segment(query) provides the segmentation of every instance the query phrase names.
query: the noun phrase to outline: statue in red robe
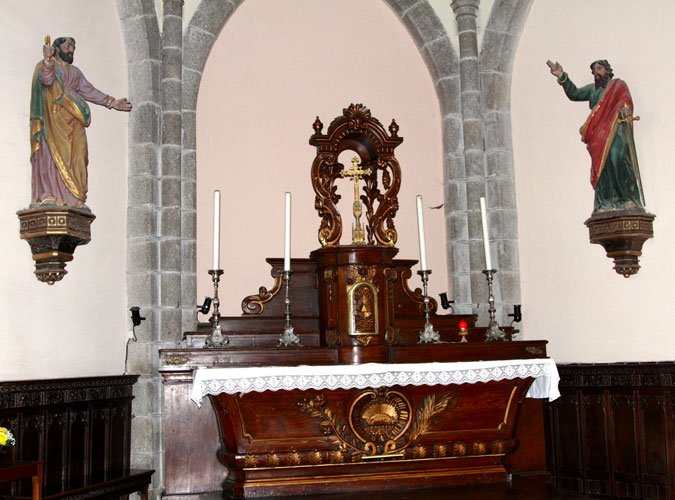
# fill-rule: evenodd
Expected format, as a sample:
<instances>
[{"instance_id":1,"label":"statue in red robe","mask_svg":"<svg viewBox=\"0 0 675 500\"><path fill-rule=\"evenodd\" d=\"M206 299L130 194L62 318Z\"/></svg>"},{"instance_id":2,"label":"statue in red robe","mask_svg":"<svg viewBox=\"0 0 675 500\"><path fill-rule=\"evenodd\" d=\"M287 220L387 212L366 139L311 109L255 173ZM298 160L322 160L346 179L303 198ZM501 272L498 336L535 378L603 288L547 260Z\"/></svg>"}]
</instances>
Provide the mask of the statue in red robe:
<instances>
[{"instance_id":1,"label":"statue in red robe","mask_svg":"<svg viewBox=\"0 0 675 500\"><path fill-rule=\"evenodd\" d=\"M605 60L593 61L590 67L596 83L577 88L559 63L547 62L552 74L556 76L570 101L588 101L592 112L580 130L582 141L586 144L592 160L590 180L595 191L594 214L601 215L611 211L644 212L644 201L633 134L633 115L633 103L628 87L624 81L613 77L611 65Z\"/></svg>"}]
</instances>

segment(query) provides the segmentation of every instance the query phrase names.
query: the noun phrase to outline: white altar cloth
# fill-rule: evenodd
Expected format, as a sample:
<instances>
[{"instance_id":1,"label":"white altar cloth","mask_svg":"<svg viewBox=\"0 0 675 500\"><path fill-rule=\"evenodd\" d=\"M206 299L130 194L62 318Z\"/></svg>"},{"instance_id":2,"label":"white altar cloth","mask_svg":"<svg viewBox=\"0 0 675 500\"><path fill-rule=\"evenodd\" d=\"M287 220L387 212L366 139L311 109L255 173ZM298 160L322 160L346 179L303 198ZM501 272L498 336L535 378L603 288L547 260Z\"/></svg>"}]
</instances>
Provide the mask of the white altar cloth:
<instances>
[{"instance_id":1,"label":"white altar cloth","mask_svg":"<svg viewBox=\"0 0 675 500\"><path fill-rule=\"evenodd\" d=\"M558 383L560 379L555 362L549 358L460 362L392 364L374 363L355 365L316 365L227 368L198 368L193 374L192 400L200 407L205 395L230 394L299 389L303 390L344 389L389 386L456 384L484 382L531 377L535 378L527 394L531 398L547 398L551 401L559 397Z\"/></svg>"}]
</instances>

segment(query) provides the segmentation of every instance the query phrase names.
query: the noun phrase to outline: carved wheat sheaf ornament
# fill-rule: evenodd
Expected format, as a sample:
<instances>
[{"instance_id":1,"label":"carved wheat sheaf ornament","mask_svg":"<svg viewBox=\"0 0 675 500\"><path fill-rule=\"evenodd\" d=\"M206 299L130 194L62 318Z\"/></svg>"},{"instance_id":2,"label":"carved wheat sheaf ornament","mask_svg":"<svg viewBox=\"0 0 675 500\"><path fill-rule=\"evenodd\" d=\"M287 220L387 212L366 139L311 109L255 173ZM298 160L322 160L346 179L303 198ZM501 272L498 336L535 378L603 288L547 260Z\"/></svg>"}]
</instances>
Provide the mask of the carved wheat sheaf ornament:
<instances>
[{"instance_id":1,"label":"carved wheat sheaf ornament","mask_svg":"<svg viewBox=\"0 0 675 500\"><path fill-rule=\"evenodd\" d=\"M314 418L318 419L322 432L341 454L350 453L353 459L392 458L396 457L403 458L405 450L416 442L418 438L432 426L436 417L448 409L455 397L451 391L439 397L433 394L427 394L413 415L411 404L407 397L401 392L382 387L375 389L369 389L359 392L350 403L345 418L340 418L327 402L324 395L320 394L310 400L306 399L297 403L303 412ZM418 453L412 456L422 456Z\"/></svg>"}]
</instances>

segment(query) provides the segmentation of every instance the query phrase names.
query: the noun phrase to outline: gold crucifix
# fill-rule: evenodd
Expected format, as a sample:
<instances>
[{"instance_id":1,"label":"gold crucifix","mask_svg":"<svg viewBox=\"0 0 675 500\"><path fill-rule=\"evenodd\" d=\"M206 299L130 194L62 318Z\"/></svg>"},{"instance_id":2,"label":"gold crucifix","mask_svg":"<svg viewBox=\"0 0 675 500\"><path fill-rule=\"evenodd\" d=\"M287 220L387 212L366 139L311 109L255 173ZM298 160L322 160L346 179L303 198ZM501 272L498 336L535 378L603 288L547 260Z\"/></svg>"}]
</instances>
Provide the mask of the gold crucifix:
<instances>
[{"instance_id":1,"label":"gold crucifix","mask_svg":"<svg viewBox=\"0 0 675 500\"><path fill-rule=\"evenodd\" d=\"M346 171L342 171L338 174L342 177L348 177L354 180L354 195L353 212L355 219L355 224L352 225L352 244L365 244L365 232L361 225L360 220L362 213L362 204L359 199L359 195L358 180L369 174L373 171L371 168L362 169L359 165L359 159L355 156L352 160L352 168Z\"/></svg>"}]
</instances>

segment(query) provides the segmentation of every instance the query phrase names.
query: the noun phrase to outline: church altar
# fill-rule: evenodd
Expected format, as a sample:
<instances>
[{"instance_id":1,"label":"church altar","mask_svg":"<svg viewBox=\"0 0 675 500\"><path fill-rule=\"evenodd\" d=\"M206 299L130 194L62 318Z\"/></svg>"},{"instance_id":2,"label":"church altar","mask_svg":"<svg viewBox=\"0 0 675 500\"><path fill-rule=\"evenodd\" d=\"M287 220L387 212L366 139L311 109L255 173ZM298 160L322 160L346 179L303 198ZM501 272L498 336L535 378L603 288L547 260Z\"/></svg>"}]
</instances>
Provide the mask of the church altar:
<instances>
[{"instance_id":1,"label":"church altar","mask_svg":"<svg viewBox=\"0 0 675 500\"><path fill-rule=\"evenodd\" d=\"M555 400L560 396L558 388L559 377L555 362L549 358L441 363L413 363L389 364L371 363L359 365L285 366L230 368L199 368L193 373L191 400L201 407L205 395L216 396L220 394L241 395L253 392L288 390L312 390L361 389L395 385L407 386L485 383L493 381L534 378L525 397Z\"/></svg>"},{"instance_id":2,"label":"church altar","mask_svg":"<svg viewBox=\"0 0 675 500\"><path fill-rule=\"evenodd\" d=\"M310 172L320 219L318 239L321 246L305 258L290 258L288 243L284 259L268 258L273 285L243 299L241 317L221 317L218 311L218 284L223 269L209 270L214 282L214 310L209 323L185 334L183 346L159 351L159 371L164 381L165 497L188 499L221 489L234 498L416 488L451 484L507 481L510 457L519 448L543 461L543 427L540 404L530 413L525 441L519 440L518 421L526 397L556 399L558 378L554 361L546 357L546 340L512 341L512 327L479 327L473 314L439 314L437 302L426 294L429 271L424 251L423 226L419 210L422 289L410 286L415 260L396 259L398 235L394 223L402 174L393 150L402 142L395 120L386 130L364 105L351 105L332 121L326 134L317 116L310 142L318 151ZM343 224L334 180L349 176L354 187L352 243L340 245ZM344 149L356 152L350 170L337 161ZM213 411L198 407L207 396ZM490 308L495 303L490 289Z\"/></svg>"}]
</instances>

